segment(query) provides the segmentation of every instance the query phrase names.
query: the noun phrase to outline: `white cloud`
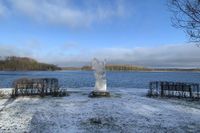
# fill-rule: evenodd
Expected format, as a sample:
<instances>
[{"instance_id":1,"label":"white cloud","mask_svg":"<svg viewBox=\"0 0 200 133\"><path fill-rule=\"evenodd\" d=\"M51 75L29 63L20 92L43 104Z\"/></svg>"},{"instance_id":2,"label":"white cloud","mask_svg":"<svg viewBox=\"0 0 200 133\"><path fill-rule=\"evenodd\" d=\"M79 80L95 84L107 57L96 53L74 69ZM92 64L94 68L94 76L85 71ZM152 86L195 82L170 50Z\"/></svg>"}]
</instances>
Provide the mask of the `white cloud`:
<instances>
[{"instance_id":1,"label":"white cloud","mask_svg":"<svg viewBox=\"0 0 200 133\"><path fill-rule=\"evenodd\" d=\"M64 66L84 65L89 64L91 60L95 57L102 59L106 59L109 63L122 64L130 64L143 66L148 67L200 67L200 48L192 44L185 44L183 45L168 45L156 47L149 47L127 48L108 48L96 50L91 51L89 50L84 49L77 54L75 55L57 55L56 53L53 55L44 57L40 60L46 61ZM59 52L62 53L62 51Z\"/></svg>"},{"instance_id":2,"label":"white cloud","mask_svg":"<svg viewBox=\"0 0 200 133\"><path fill-rule=\"evenodd\" d=\"M114 17L120 17L124 15L125 15L125 4L124 6L123 0L105 1L89 0L85 0L79 1L79 5L74 3L76 2L72 0L9 0L11 10L14 15L20 15L18 14L24 15L32 19L36 20L40 22L46 22L54 24L59 24L66 25L70 27L88 26L94 22L105 21L109 20Z\"/></svg>"},{"instance_id":3,"label":"white cloud","mask_svg":"<svg viewBox=\"0 0 200 133\"><path fill-rule=\"evenodd\" d=\"M22 47L11 45L0 45L0 56L8 56L12 55L21 56L26 56L34 58L42 62L51 63L56 64L60 66L77 66L88 65L94 57L102 59L107 59L108 63L123 64L128 64L139 65L147 67L200 67L200 48L194 45L190 44L185 44L183 45L168 45L156 47L150 47L126 48L109 48L92 50L79 48L78 45L71 47L71 45L66 45L68 47L60 49L62 48L58 47L57 49L53 49L44 54L42 51L38 51L34 49L32 45L27 45L26 47ZM75 54L64 54L68 53L68 49L75 51Z\"/></svg>"},{"instance_id":4,"label":"white cloud","mask_svg":"<svg viewBox=\"0 0 200 133\"><path fill-rule=\"evenodd\" d=\"M200 67L200 48L192 44L186 44L182 45L168 45L156 47L143 47L130 49L126 49L122 48L123 49L118 48L110 49L106 49L105 51L101 51L102 57L100 58L108 58L108 61L109 59L111 63L123 63L139 65L151 67Z\"/></svg>"}]
</instances>

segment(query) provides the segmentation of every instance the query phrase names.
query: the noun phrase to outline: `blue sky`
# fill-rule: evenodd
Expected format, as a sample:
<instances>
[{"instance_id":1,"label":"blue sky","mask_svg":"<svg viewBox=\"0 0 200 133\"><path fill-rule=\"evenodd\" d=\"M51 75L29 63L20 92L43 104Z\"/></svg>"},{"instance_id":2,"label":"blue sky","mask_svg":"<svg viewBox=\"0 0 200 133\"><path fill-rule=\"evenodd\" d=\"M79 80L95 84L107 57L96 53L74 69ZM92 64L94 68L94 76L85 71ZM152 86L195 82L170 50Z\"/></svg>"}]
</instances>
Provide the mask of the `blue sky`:
<instances>
[{"instance_id":1,"label":"blue sky","mask_svg":"<svg viewBox=\"0 0 200 133\"><path fill-rule=\"evenodd\" d=\"M43 62L52 63L62 66L79 66L88 64L94 57L107 59L109 63L122 63L147 66L148 67L200 67L198 47L187 44L188 39L185 33L181 30L173 27L170 20L171 14L167 6L167 0L148 0L144 1L138 0L0 0L0 56L6 56L11 55L31 57ZM189 53L190 54L186 56L185 53Z\"/></svg>"}]
</instances>

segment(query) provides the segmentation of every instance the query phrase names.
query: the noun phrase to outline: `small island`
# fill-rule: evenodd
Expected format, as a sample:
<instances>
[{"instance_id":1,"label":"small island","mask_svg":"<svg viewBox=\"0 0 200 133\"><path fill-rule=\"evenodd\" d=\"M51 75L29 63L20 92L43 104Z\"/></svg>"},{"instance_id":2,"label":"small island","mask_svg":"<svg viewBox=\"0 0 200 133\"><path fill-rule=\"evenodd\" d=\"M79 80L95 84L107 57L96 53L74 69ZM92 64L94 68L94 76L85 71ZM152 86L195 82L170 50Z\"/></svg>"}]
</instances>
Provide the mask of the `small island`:
<instances>
[{"instance_id":1,"label":"small island","mask_svg":"<svg viewBox=\"0 0 200 133\"><path fill-rule=\"evenodd\" d=\"M25 57L7 56L9 57L5 57L0 60L0 71L50 71L61 70L61 68L55 65L51 64L41 63L31 58Z\"/></svg>"}]
</instances>

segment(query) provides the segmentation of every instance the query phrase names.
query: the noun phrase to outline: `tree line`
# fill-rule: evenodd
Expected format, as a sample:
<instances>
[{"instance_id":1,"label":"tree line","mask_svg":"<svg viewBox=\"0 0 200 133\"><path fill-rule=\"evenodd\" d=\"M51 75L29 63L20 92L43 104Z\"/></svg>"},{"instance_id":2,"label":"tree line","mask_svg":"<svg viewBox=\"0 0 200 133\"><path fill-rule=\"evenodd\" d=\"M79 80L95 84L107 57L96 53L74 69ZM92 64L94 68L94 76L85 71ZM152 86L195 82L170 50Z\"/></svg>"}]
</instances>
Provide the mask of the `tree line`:
<instances>
[{"instance_id":1,"label":"tree line","mask_svg":"<svg viewBox=\"0 0 200 133\"><path fill-rule=\"evenodd\" d=\"M146 71L150 70L150 69L138 66L128 65L106 65L106 70L111 71ZM80 69L83 70L92 70L92 67L90 66L84 66Z\"/></svg>"},{"instance_id":2,"label":"tree line","mask_svg":"<svg viewBox=\"0 0 200 133\"><path fill-rule=\"evenodd\" d=\"M106 70L109 71L167 71L165 72L169 71L171 72L182 71L200 71L200 69L198 68L147 68L140 66L129 65L121 64L123 65L117 64L119 65L106 65ZM92 66L84 66L80 69L83 70L89 71L92 70Z\"/></svg>"},{"instance_id":3,"label":"tree line","mask_svg":"<svg viewBox=\"0 0 200 133\"><path fill-rule=\"evenodd\" d=\"M61 68L57 67L58 66L52 64L40 63L33 59L32 58L24 57L9 56L7 57L0 58L0 70L3 71L37 71L35 70L41 71L39 70L44 71L48 71L61 70Z\"/></svg>"}]
</instances>

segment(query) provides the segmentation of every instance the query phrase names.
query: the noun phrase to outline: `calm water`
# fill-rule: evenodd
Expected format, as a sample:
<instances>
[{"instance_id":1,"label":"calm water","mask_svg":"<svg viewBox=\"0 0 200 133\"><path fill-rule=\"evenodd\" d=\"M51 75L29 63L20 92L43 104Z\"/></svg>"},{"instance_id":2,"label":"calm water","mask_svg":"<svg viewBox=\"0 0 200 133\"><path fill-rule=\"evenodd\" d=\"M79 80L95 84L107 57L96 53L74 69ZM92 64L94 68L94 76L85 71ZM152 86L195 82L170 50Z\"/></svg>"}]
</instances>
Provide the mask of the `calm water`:
<instances>
[{"instance_id":1,"label":"calm water","mask_svg":"<svg viewBox=\"0 0 200 133\"><path fill-rule=\"evenodd\" d=\"M123 88L148 88L148 85L150 81L159 80L169 81L192 82L200 83L200 73L196 72L107 72L107 76L108 86L110 88L122 87ZM13 80L24 77L38 78L47 77L51 77L58 78L61 87L74 88L89 87L93 87L94 85L95 80L92 71L62 71L48 72L44 71L44 72L39 71L35 72L30 71L28 72L0 72L0 88L7 87L11 87L12 85Z\"/></svg>"}]
</instances>

